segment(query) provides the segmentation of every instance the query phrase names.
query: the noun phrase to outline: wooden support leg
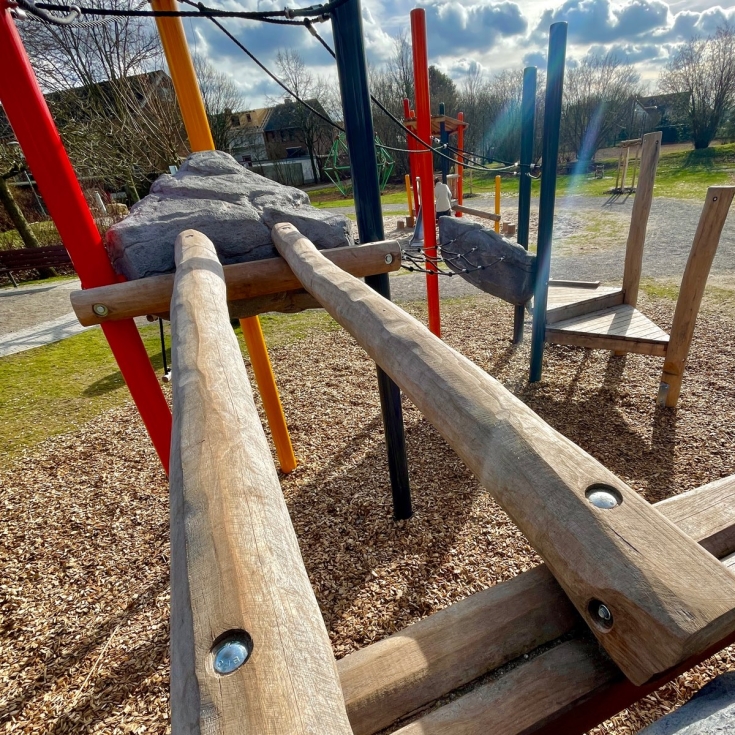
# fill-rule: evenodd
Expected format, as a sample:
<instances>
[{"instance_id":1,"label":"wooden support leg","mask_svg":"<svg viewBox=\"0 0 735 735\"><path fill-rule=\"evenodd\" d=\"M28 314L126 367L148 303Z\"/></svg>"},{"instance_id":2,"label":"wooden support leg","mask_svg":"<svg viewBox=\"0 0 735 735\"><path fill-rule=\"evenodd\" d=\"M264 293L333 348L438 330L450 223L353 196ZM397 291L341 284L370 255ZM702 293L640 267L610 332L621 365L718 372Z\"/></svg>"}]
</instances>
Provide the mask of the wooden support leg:
<instances>
[{"instance_id":1,"label":"wooden support leg","mask_svg":"<svg viewBox=\"0 0 735 735\"><path fill-rule=\"evenodd\" d=\"M278 224L271 230L274 243L304 286L392 378L448 442L529 539L606 650L632 681L640 684L735 630L735 578L708 554L599 463L553 429L489 375L444 344L408 314L332 264L290 224Z\"/></svg>"},{"instance_id":2,"label":"wooden support leg","mask_svg":"<svg viewBox=\"0 0 735 735\"><path fill-rule=\"evenodd\" d=\"M694 239L682 281L673 322L662 375L658 399L659 406L676 407L679 398L684 371L696 322L707 280L720 238L735 192L735 187L710 187Z\"/></svg>"}]
</instances>

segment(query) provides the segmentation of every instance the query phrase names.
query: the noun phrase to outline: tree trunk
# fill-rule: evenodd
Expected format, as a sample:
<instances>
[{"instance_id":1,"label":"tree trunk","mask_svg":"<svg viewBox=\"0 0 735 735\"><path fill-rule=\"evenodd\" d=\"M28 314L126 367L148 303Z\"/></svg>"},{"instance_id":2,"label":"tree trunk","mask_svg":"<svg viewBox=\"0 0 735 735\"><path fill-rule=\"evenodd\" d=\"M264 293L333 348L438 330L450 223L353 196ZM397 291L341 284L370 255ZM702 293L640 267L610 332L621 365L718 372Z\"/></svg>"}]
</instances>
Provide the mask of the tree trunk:
<instances>
[{"instance_id":1,"label":"tree trunk","mask_svg":"<svg viewBox=\"0 0 735 735\"><path fill-rule=\"evenodd\" d=\"M7 181L3 176L0 176L0 200L13 224L14 224L19 236L27 248L39 248L40 244L36 236L14 198ZM51 268L38 268L39 277L43 279L57 275L55 269Z\"/></svg>"}]
</instances>

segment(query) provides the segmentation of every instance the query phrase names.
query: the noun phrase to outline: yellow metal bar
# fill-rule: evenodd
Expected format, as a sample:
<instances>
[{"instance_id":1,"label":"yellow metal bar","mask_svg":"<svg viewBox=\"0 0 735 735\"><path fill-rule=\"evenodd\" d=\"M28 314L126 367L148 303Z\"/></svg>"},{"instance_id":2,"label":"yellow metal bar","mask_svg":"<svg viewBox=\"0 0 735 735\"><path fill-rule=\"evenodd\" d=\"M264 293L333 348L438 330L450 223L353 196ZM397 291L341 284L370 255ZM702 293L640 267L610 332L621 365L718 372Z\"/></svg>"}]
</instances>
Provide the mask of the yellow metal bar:
<instances>
[{"instance_id":1,"label":"yellow metal bar","mask_svg":"<svg viewBox=\"0 0 735 735\"><path fill-rule=\"evenodd\" d=\"M192 151L214 150L214 145L204 105L184 31L182 20L178 17L157 17L156 22ZM297 464L262 330L258 316L240 320L244 338L249 354L282 471L287 474L294 470ZM154 10L178 10L177 0L150 0Z\"/></svg>"},{"instance_id":2,"label":"yellow metal bar","mask_svg":"<svg viewBox=\"0 0 735 735\"><path fill-rule=\"evenodd\" d=\"M501 210L500 206L501 188L501 176L498 174L495 178L495 214L500 215ZM495 232L500 232L500 221L495 221L494 226Z\"/></svg>"}]
</instances>

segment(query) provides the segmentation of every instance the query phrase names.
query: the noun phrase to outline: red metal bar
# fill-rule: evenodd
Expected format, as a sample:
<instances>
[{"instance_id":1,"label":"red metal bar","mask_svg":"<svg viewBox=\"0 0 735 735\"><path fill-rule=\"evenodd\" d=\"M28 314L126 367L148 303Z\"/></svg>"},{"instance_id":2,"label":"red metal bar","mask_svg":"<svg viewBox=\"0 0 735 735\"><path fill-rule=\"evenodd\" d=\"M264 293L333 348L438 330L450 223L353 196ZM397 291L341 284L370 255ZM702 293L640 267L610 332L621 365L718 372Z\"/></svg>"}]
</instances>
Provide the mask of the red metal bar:
<instances>
[{"instance_id":1,"label":"red metal bar","mask_svg":"<svg viewBox=\"0 0 735 735\"><path fill-rule=\"evenodd\" d=\"M34 74L5 0L0 1L0 101L19 143L84 288L111 284L117 281L99 233ZM171 435L171 413L133 320L103 324L103 330L164 468L168 473Z\"/></svg>"},{"instance_id":2,"label":"red metal bar","mask_svg":"<svg viewBox=\"0 0 735 735\"><path fill-rule=\"evenodd\" d=\"M457 171L458 175L457 188L457 200L460 207L463 203L463 172L464 168L462 164L462 155L464 152L464 125L459 125L457 132L457 147L460 152L457 157ZM464 121L464 113L460 111L457 116L457 118L462 124ZM462 217L462 212L457 211L456 214L457 217Z\"/></svg>"},{"instance_id":3,"label":"red metal bar","mask_svg":"<svg viewBox=\"0 0 735 735\"><path fill-rule=\"evenodd\" d=\"M421 181L421 204L424 227L424 251L427 258L426 268L429 272L426 276L427 297L430 331L437 336L441 336L438 275L434 275L438 270L431 259L435 259L437 254L436 239L436 213L433 192L433 154L417 155L417 171ZM417 126L416 131L419 138L430 146L431 142L431 118L425 9L419 8L410 12Z\"/></svg>"},{"instance_id":4,"label":"red metal bar","mask_svg":"<svg viewBox=\"0 0 735 735\"><path fill-rule=\"evenodd\" d=\"M418 214L419 202L419 198L417 180L417 173L416 169L417 163L417 156L413 153L409 153L409 168L413 194L414 204L414 212ZM405 97L403 101L404 113L404 122L407 122L415 118L415 113L410 107L410 101ZM412 136L408 134L406 136L407 144L408 151L416 151L418 144Z\"/></svg>"}]
</instances>

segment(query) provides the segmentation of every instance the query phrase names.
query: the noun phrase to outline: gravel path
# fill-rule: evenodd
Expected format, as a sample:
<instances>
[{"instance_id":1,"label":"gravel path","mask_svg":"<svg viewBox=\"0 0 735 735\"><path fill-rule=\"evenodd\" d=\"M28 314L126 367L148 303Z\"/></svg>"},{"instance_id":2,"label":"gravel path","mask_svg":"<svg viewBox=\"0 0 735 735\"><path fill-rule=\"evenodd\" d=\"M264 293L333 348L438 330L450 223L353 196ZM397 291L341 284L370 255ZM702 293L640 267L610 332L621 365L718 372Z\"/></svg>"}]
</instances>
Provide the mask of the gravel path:
<instances>
[{"instance_id":1,"label":"gravel path","mask_svg":"<svg viewBox=\"0 0 735 735\"><path fill-rule=\"evenodd\" d=\"M619 284L622 278L625 248L633 201L631 196L603 198L579 196L565 196L557 201L555 217L555 241L552 256L552 277L602 281L607 284ZM0 290L0 356L60 340L83 329L74 319L69 302L69 292L79 288L79 281L75 279L51 284ZM643 277L678 283L682 276L702 208L702 202L659 198L653 200L643 264ZM735 287L735 215L726 222L709 283ZM398 302L425 300L425 275L401 271L391 275L392 298ZM440 292L443 298L456 298L481 292L459 277L441 277ZM406 232L393 229L399 217L389 213L406 209L403 204L384 204L387 237L408 238ZM504 197L502 212L504 219L516 222L517 197ZM492 197L482 195L471 199L472 206L481 209L492 210ZM535 242L536 235L538 200L532 202L531 243ZM354 206L330 211L354 214Z\"/></svg>"}]
</instances>

